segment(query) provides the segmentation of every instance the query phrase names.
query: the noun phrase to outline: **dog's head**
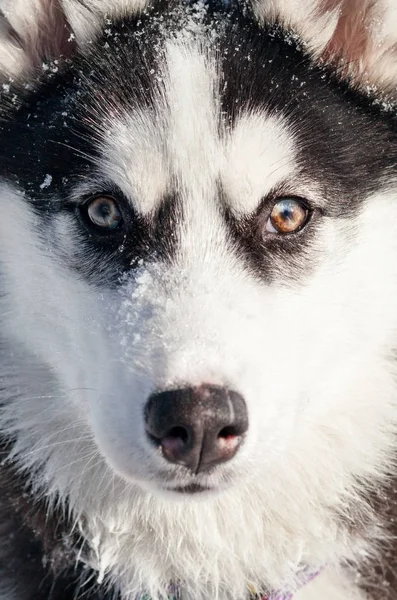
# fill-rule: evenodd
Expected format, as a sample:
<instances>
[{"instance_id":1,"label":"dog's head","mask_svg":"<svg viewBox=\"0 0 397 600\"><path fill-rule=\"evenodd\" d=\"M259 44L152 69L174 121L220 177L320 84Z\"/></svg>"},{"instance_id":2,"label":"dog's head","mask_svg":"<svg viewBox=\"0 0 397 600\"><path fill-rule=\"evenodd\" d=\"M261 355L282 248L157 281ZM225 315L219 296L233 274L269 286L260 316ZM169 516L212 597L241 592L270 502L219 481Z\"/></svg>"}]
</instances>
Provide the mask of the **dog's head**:
<instances>
[{"instance_id":1,"label":"dog's head","mask_svg":"<svg viewBox=\"0 0 397 600\"><path fill-rule=\"evenodd\" d=\"M22 17L8 9L3 42L8 51L3 80L0 167L2 184L0 229L1 335L3 347L14 354L5 373L4 431L15 441L14 453L26 467L43 470L48 487L80 498L86 487L106 492L115 475L169 499L223 491L244 483L274 509L281 502L311 501L313 506L344 508L358 481L366 481L383 469L394 426L394 388L391 368L397 324L395 305L397 282L396 126L394 116L376 92L367 95L361 90L371 82L386 90L396 81L392 58L395 44L392 9L380 2L311 2L307 20L299 19L298 3L255 4L258 22L249 8L220 3L158 3L137 12L126 3L104 17L95 5L33 3Z\"/></svg>"}]
</instances>

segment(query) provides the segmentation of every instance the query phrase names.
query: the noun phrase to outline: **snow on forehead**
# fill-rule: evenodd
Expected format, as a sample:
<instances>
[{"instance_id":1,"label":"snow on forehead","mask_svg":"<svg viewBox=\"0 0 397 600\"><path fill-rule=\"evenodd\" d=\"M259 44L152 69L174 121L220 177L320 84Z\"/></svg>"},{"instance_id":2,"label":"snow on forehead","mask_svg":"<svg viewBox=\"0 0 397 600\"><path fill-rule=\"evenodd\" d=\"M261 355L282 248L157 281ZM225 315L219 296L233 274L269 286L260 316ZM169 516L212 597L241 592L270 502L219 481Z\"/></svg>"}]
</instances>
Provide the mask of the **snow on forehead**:
<instances>
[{"instance_id":1,"label":"snow on forehead","mask_svg":"<svg viewBox=\"0 0 397 600\"><path fill-rule=\"evenodd\" d=\"M163 41L163 60L160 73L161 80L154 109L136 107L113 124L104 149L101 166L131 200L138 211L148 215L156 209L176 182L190 200L195 203L208 199L216 199L217 185L220 181L235 212L251 212L271 189L294 171L294 152L292 136L280 119L268 116L264 112L242 113L231 131L219 126L221 121L220 68L213 50L216 34L206 28L196 14L184 21L184 27L166 35Z\"/></svg>"},{"instance_id":2,"label":"snow on forehead","mask_svg":"<svg viewBox=\"0 0 397 600\"><path fill-rule=\"evenodd\" d=\"M203 45L202 26L195 18L190 21L195 31L188 29L164 40L163 62L161 66L160 81L153 109L136 107L125 112L123 117L115 117L109 127L109 133L105 138L100 165L106 176L112 179L132 201L136 209L145 214L153 212L169 190L171 181L177 181L180 187L200 196L213 190L222 155L222 151L217 127L219 114L218 86L215 59Z\"/></svg>"},{"instance_id":3,"label":"snow on forehead","mask_svg":"<svg viewBox=\"0 0 397 600\"><path fill-rule=\"evenodd\" d=\"M221 152L218 130L219 106L217 74L215 60L192 41L182 39L176 42L167 42L166 47L166 55L168 74L167 89L166 93L170 112L169 150L173 165L174 175L188 189L193 189L198 193L204 193L209 186L213 186L218 171Z\"/></svg>"}]
</instances>

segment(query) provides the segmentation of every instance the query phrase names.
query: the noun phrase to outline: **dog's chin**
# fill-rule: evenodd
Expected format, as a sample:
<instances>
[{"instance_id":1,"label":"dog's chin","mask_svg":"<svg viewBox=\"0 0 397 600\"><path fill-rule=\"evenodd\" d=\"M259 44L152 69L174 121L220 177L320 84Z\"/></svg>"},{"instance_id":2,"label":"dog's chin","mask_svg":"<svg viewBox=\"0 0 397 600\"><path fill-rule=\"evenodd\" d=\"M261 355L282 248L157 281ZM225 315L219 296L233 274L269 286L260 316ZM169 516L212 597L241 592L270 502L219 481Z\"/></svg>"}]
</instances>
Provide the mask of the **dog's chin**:
<instances>
[{"instance_id":1,"label":"dog's chin","mask_svg":"<svg viewBox=\"0 0 397 600\"><path fill-rule=\"evenodd\" d=\"M114 473L128 484L138 488L142 491L162 499L178 501L197 501L201 499L207 499L221 495L232 486L232 481L229 476L227 483L222 477L217 477L214 472L210 476L193 478L194 477L180 477L176 478L166 473L158 473L147 478L136 474L125 468L121 461L115 460L113 456L105 456L105 461Z\"/></svg>"}]
</instances>

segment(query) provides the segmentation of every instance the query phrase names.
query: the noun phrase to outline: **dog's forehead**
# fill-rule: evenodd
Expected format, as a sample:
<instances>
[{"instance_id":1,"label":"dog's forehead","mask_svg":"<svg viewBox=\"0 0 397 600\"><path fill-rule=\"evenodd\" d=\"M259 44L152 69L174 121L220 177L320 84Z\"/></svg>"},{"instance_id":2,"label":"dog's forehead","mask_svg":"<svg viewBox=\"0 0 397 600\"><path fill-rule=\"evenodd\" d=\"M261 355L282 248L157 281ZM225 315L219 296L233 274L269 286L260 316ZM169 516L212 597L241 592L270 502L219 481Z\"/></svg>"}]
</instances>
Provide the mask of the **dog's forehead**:
<instances>
[{"instance_id":1,"label":"dog's forehead","mask_svg":"<svg viewBox=\"0 0 397 600\"><path fill-rule=\"evenodd\" d=\"M376 188L385 168L395 163L394 152L387 130L391 117L378 114L379 108L338 81L323 67L316 66L295 37L277 24L259 24L252 15L232 12L209 13L205 4L202 12L180 5L176 14L163 8L169 3L162 3L163 9L136 17L127 16L106 24L102 34L70 60L46 69L45 76L32 86L32 92L17 95L3 91L9 101L3 110L6 120L2 132L3 148L16 147L19 152L3 152L0 156L0 171L24 188L31 201L58 199L53 208L60 208L63 198L81 201L95 193L121 190L140 214L151 214L161 204L162 199L183 191L184 197L199 201L207 196L217 201L217 189L226 192L218 197L239 214L250 214L266 196L289 195L308 197L327 205L330 214L343 215L359 206L371 185ZM369 174L367 167L370 156L372 168Z\"/></svg>"},{"instance_id":2,"label":"dog's forehead","mask_svg":"<svg viewBox=\"0 0 397 600\"><path fill-rule=\"evenodd\" d=\"M108 135L103 138L100 162L102 172L119 186L138 211L144 214L154 211L166 195L172 193L175 186L184 191L186 196L211 196L220 185L226 192L225 197L236 212L252 212L262 197L292 174L296 166L293 133L281 116L272 115L261 106L243 108L230 120L230 112L223 110L222 88L232 84L224 79L219 53L210 49L206 32L196 31L194 38L189 35L165 39L161 68L162 78L157 83L151 106L126 107L109 118Z\"/></svg>"},{"instance_id":3,"label":"dog's forehead","mask_svg":"<svg viewBox=\"0 0 397 600\"><path fill-rule=\"evenodd\" d=\"M236 212L250 213L262 198L275 190L305 196L308 188L317 189L321 198L335 199L335 212L340 212L339 198L347 194L351 208L360 202L363 179L359 175L370 151L375 154L373 178L375 182L384 166L369 134L366 119L371 119L372 108L366 100L349 91L324 68L315 64L297 37L277 24L259 24L252 14L237 12L210 13L205 7L201 13L185 4L175 12L150 14L137 22L122 21L100 39L96 54L102 58L86 67L99 72L95 80L88 78L87 96L98 94L100 104L102 88L115 99L106 101L99 110L94 100L89 119L98 114L95 126L106 130L99 149L101 170L133 200L138 210L147 213L156 208L165 194L174 192L175 186L199 195L220 185L226 190L225 198ZM351 136L358 136L361 143L352 149Z\"/></svg>"}]
</instances>

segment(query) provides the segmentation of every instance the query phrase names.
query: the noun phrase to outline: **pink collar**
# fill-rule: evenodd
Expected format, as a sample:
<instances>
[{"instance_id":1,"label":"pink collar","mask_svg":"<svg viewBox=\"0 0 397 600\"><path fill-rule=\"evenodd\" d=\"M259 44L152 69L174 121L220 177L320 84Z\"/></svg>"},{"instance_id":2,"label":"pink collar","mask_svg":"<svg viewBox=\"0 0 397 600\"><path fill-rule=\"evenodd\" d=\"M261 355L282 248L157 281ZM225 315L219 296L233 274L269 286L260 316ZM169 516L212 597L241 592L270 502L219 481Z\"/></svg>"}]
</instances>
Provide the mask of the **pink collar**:
<instances>
[{"instance_id":1,"label":"pink collar","mask_svg":"<svg viewBox=\"0 0 397 600\"><path fill-rule=\"evenodd\" d=\"M292 600L294 595L292 592L280 591L276 591L263 595L252 595L250 600ZM323 569L319 569L314 571L305 570L303 573L302 580L300 586L301 588L310 582L318 576Z\"/></svg>"},{"instance_id":2,"label":"pink collar","mask_svg":"<svg viewBox=\"0 0 397 600\"><path fill-rule=\"evenodd\" d=\"M248 600L292 600L294 595L292 592L282 591L275 591L264 594L252 592ZM302 577L299 588L307 584L318 576L323 569L314 570L316 571L305 569L307 570L302 571ZM182 596L179 587L171 584L169 594L167 600L181 600ZM150 600L148 596L143 595L135 600Z\"/></svg>"}]
</instances>

